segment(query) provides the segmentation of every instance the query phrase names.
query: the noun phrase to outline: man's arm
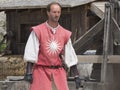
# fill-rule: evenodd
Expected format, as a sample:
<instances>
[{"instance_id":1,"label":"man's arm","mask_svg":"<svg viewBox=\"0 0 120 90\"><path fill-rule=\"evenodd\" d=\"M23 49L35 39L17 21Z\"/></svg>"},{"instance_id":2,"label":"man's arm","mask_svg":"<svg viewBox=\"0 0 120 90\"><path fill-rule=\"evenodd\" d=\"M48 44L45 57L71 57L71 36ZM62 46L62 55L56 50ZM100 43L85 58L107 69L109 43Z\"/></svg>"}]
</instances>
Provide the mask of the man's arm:
<instances>
[{"instance_id":1,"label":"man's arm","mask_svg":"<svg viewBox=\"0 0 120 90\"><path fill-rule=\"evenodd\" d=\"M79 71L78 73L77 65L74 65L70 67L70 70L71 76L75 77L79 76Z\"/></svg>"},{"instance_id":2,"label":"man's arm","mask_svg":"<svg viewBox=\"0 0 120 90\"><path fill-rule=\"evenodd\" d=\"M24 61L34 63L36 63L38 59L39 46L40 44L38 39L34 31L32 31L29 37L25 47L24 56Z\"/></svg>"},{"instance_id":3,"label":"man's arm","mask_svg":"<svg viewBox=\"0 0 120 90\"><path fill-rule=\"evenodd\" d=\"M25 72L24 80L28 81L28 82L32 83L32 71L33 63L29 62L27 62L26 69L26 74Z\"/></svg>"},{"instance_id":4,"label":"man's arm","mask_svg":"<svg viewBox=\"0 0 120 90\"><path fill-rule=\"evenodd\" d=\"M81 80L79 76L80 76L79 71L78 73L77 65L72 66L70 68L70 72L72 75L73 77L74 75L75 85L76 83L76 88L77 90L80 86L81 88Z\"/></svg>"},{"instance_id":5,"label":"man's arm","mask_svg":"<svg viewBox=\"0 0 120 90\"><path fill-rule=\"evenodd\" d=\"M24 59L27 63L26 68L26 72L24 78L25 80L31 83L32 83L32 70L33 64L37 62L38 58L39 46L40 45L37 37L35 33L32 31L29 37L25 48Z\"/></svg>"},{"instance_id":6,"label":"man's arm","mask_svg":"<svg viewBox=\"0 0 120 90\"><path fill-rule=\"evenodd\" d=\"M77 66L78 60L74 49L72 45L71 39L70 38L65 46L65 57L64 55L65 59L65 63L66 63L69 68L70 66L70 71L71 73L74 77L75 82L77 90L81 85L81 81L79 77L80 75L78 71Z\"/></svg>"},{"instance_id":7,"label":"man's arm","mask_svg":"<svg viewBox=\"0 0 120 90\"><path fill-rule=\"evenodd\" d=\"M77 65L78 61L76 54L72 45L71 39L70 38L65 46L64 57L65 62L68 67L69 68L74 65Z\"/></svg>"}]
</instances>

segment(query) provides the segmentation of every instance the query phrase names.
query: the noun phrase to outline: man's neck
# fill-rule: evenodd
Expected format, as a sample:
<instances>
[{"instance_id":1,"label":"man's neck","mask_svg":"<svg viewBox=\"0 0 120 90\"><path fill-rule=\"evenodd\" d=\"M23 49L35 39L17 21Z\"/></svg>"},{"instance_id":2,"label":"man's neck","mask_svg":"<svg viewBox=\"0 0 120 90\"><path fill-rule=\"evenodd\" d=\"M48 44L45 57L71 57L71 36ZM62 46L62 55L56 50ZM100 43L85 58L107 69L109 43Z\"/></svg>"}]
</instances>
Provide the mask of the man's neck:
<instances>
[{"instance_id":1,"label":"man's neck","mask_svg":"<svg viewBox=\"0 0 120 90\"><path fill-rule=\"evenodd\" d=\"M56 28L58 26L58 22L53 22L48 20L47 22L51 27Z\"/></svg>"}]
</instances>

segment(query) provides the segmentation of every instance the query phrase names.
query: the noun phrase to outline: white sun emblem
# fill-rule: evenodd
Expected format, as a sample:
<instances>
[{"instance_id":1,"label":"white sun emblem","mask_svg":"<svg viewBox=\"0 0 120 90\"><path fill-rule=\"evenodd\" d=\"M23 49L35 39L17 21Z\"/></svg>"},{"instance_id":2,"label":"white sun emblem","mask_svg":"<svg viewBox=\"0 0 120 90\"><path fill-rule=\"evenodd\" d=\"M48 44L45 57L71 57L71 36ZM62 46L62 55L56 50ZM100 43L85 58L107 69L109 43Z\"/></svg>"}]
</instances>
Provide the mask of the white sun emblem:
<instances>
[{"instance_id":1,"label":"white sun emblem","mask_svg":"<svg viewBox=\"0 0 120 90\"><path fill-rule=\"evenodd\" d=\"M50 39L52 40L48 40L47 44L47 48L46 48L48 53L51 55L57 55L55 54L59 53L61 47L59 42L54 39Z\"/></svg>"}]
</instances>

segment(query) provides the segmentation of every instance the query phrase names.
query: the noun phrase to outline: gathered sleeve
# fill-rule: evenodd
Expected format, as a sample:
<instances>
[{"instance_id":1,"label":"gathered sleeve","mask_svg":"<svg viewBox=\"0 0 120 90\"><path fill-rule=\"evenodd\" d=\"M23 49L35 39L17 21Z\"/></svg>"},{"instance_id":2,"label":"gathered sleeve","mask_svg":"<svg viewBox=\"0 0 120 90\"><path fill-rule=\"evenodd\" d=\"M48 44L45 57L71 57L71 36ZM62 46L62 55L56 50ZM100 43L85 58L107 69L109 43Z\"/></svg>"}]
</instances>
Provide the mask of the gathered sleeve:
<instances>
[{"instance_id":1,"label":"gathered sleeve","mask_svg":"<svg viewBox=\"0 0 120 90\"><path fill-rule=\"evenodd\" d=\"M77 56L74 49L72 45L71 39L70 38L65 46L64 57L65 62L68 67L70 67L77 64L78 62Z\"/></svg>"},{"instance_id":2,"label":"gathered sleeve","mask_svg":"<svg viewBox=\"0 0 120 90\"><path fill-rule=\"evenodd\" d=\"M24 54L24 58L23 56L24 61L28 62L37 63L38 59L39 48L40 44L38 39L34 31L32 31L30 35L26 44Z\"/></svg>"}]
</instances>

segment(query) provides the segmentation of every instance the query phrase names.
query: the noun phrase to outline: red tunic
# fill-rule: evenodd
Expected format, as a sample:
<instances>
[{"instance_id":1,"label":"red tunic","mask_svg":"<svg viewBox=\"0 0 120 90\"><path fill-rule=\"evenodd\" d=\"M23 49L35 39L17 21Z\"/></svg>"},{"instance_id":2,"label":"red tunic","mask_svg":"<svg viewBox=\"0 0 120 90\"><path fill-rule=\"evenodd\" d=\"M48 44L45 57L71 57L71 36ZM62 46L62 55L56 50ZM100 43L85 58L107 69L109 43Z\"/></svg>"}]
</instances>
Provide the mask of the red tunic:
<instances>
[{"instance_id":1,"label":"red tunic","mask_svg":"<svg viewBox=\"0 0 120 90\"><path fill-rule=\"evenodd\" d=\"M33 83L31 85L30 90L52 90L52 79L54 79L55 84L57 88L57 90L69 90L67 83L66 73L64 69L63 68L53 69L42 67L39 66L44 65L48 65L46 66L55 65L61 65L62 63L60 58L59 55L63 52L65 44L66 44L69 39L71 35L71 33L72 32L68 31L61 26L59 24L59 27L57 29L55 35L50 28L46 25L48 24L44 23L37 26L31 28L33 29L36 34L40 43L39 55L38 56L38 61L33 70Z\"/></svg>"},{"instance_id":2,"label":"red tunic","mask_svg":"<svg viewBox=\"0 0 120 90\"><path fill-rule=\"evenodd\" d=\"M50 31L50 28L45 24L47 23L44 23L37 26L33 27L32 27L37 36L39 40L40 44L39 57L38 55L39 59L37 63L39 65L61 65L61 61L59 56L62 52L64 48L64 46L67 42L71 35L71 32L65 29L59 25L59 27L57 29L55 34L54 35L51 29Z\"/></svg>"}]
</instances>

